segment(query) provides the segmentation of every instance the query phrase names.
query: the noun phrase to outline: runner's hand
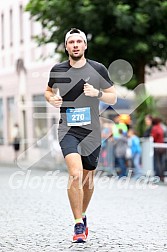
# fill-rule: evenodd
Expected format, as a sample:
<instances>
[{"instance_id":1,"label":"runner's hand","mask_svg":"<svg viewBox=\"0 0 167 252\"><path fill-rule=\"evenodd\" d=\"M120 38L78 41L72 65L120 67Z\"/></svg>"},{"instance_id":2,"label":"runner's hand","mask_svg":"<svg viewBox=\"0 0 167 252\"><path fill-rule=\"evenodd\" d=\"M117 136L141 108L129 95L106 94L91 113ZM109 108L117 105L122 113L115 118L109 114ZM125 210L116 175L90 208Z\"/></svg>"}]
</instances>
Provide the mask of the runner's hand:
<instances>
[{"instance_id":1,"label":"runner's hand","mask_svg":"<svg viewBox=\"0 0 167 252\"><path fill-rule=\"evenodd\" d=\"M87 83L85 83L84 86L84 92L85 96L96 97L98 96L99 90L96 89L91 85Z\"/></svg>"},{"instance_id":2,"label":"runner's hand","mask_svg":"<svg viewBox=\"0 0 167 252\"><path fill-rule=\"evenodd\" d=\"M55 107L58 108L62 107L61 106L63 101L61 96L57 95L53 95L55 96L51 96L49 100L49 103Z\"/></svg>"}]
</instances>

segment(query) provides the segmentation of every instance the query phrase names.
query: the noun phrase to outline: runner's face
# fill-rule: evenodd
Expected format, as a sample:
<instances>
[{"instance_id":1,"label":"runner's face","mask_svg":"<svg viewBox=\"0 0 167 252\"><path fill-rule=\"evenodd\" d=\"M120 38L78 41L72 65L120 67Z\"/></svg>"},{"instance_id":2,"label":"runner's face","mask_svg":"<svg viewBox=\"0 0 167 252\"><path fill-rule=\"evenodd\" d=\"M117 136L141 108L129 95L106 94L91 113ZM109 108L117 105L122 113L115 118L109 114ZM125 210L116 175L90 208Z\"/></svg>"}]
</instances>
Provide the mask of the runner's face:
<instances>
[{"instance_id":1,"label":"runner's face","mask_svg":"<svg viewBox=\"0 0 167 252\"><path fill-rule=\"evenodd\" d=\"M75 60L79 60L83 56L85 51L87 47L87 46L82 37L78 35L73 35L69 37L66 44L66 50L67 50L70 57Z\"/></svg>"}]
</instances>

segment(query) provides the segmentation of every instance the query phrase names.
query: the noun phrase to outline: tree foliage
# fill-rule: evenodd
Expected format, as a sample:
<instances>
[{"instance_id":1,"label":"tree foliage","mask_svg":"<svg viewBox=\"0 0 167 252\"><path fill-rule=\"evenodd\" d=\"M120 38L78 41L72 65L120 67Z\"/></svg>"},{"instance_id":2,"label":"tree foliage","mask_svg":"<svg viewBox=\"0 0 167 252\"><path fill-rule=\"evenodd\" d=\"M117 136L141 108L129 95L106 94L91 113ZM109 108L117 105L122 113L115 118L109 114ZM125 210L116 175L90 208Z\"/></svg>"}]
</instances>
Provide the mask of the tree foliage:
<instances>
[{"instance_id":1,"label":"tree foliage","mask_svg":"<svg viewBox=\"0 0 167 252\"><path fill-rule=\"evenodd\" d=\"M145 116L148 115L148 114L153 116L154 117L158 116L158 114L154 98L152 96L148 96L144 101L145 102L142 102L140 106L138 106L137 110L135 112L135 119L136 123L135 127L137 132L138 132L139 136L143 136L144 132L146 129L145 120ZM141 99L143 100L141 96L136 98L139 100ZM142 95L146 96L148 95L144 94Z\"/></svg>"},{"instance_id":2,"label":"tree foliage","mask_svg":"<svg viewBox=\"0 0 167 252\"><path fill-rule=\"evenodd\" d=\"M26 7L27 10L35 20L40 21L43 27L47 32L37 38L40 43L56 42L56 52L61 52L65 34L70 28L75 27L79 28L85 32L90 40L89 43L89 52L88 56L93 59L101 62L108 67L110 63L117 59L123 59L128 61L133 66L134 72L134 80L131 82L132 88L138 84L144 82L144 69L145 65L155 66L163 64L166 60L167 56L167 50L165 50L167 46L167 27L166 23L167 17L167 0L102 0L48 0L30 0Z\"/></svg>"}]
</instances>

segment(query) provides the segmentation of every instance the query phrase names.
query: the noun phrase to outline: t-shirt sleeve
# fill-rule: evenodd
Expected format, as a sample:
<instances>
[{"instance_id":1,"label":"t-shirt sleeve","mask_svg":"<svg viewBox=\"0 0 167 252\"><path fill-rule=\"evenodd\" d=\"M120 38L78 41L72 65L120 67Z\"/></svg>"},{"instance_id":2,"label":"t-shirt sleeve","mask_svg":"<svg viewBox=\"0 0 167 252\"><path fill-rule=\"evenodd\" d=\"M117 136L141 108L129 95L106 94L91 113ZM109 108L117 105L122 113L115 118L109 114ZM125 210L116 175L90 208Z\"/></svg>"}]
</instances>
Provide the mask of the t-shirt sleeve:
<instances>
[{"instance_id":1,"label":"t-shirt sleeve","mask_svg":"<svg viewBox=\"0 0 167 252\"><path fill-rule=\"evenodd\" d=\"M57 88L56 81L56 74L55 67L53 67L50 71L48 85L50 88Z\"/></svg>"},{"instance_id":2,"label":"t-shirt sleeve","mask_svg":"<svg viewBox=\"0 0 167 252\"><path fill-rule=\"evenodd\" d=\"M100 70L100 72L99 72L101 76L100 79L100 88L105 89L110 88L114 84L110 78L109 73L107 69L104 65L100 64L101 65Z\"/></svg>"},{"instance_id":3,"label":"t-shirt sleeve","mask_svg":"<svg viewBox=\"0 0 167 252\"><path fill-rule=\"evenodd\" d=\"M105 89L109 88L109 87L113 86L113 83L110 78L109 73L105 66L101 64L99 65L101 65L99 70L101 71L99 72L101 76L100 79L100 88Z\"/></svg>"}]
</instances>

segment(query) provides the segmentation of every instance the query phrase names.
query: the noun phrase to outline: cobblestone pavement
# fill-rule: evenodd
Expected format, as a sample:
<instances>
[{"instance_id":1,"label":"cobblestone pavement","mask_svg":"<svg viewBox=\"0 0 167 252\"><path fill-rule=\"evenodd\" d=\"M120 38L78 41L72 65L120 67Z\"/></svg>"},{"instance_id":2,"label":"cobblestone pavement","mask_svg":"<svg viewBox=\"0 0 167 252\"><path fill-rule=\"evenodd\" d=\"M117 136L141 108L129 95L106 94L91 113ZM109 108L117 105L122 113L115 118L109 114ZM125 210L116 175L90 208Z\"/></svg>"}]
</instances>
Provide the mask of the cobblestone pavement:
<instances>
[{"instance_id":1,"label":"cobblestone pavement","mask_svg":"<svg viewBox=\"0 0 167 252\"><path fill-rule=\"evenodd\" d=\"M157 251L162 252L167 250L167 185L154 185L150 183L130 181L119 181L103 176L96 175L95 186L95 192L87 213L89 228L89 240L84 244L75 244L71 243L73 231L73 219L66 192L67 176L66 172L33 170L24 171L14 168L1 168L0 169L0 251L5 252L13 251L16 252L36 252L81 251L91 252L98 251L104 252L108 251L121 252L148 251L152 252Z\"/></svg>"}]
</instances>

